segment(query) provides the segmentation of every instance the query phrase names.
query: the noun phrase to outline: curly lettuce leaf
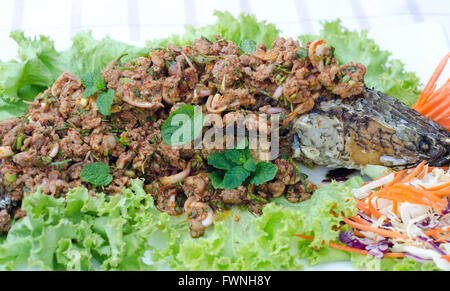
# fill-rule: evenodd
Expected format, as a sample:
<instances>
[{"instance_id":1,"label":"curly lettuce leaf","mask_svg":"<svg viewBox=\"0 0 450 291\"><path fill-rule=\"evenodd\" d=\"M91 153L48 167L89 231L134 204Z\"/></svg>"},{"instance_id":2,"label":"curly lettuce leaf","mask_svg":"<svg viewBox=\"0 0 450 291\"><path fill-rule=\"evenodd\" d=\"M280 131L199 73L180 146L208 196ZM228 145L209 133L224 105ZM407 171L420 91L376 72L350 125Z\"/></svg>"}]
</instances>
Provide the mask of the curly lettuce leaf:
<instances>
[{"instance_id":1,"label":"curly lettuce leaf","mask_svg":"<svg viewBox=\"0 0 450 291\"><path fill-rule=\"evenodd\" d=\"M322 29L318 35L302 35L298 37L304 45L308 41L312 41L319 38L326 40L331 46L335 47L335 54L340 63L357 62L364 64L367 69L365 77L365 81L368 87L372 87L382 92L398 99L409 106L413 105L417 99L420 93L419 89L420 81L418 77L413 73L404 71L404 65L400 60L390 58L391 53L382 49L371 39L367 37L368 32L364 30L360 32L355 31L351 31L341 25L340 20L329 22L324 22Z\"/></svg>"},{"instance_id":2,"label":"curly lettuce leaf","mask_svg":"<svg viewBox=\"0 0 450 291\"><path fill-rule=\"evenodd\" d=\"M423 270L434 269L433 265L418 264L411 260L390 259L381 261L372 257L355 255L327 247L322 242L337 241L339 233L335 227L340 225L341 215L350 216L357 212L350 188L361 186L363 180L356 176L346 183L333 183L316 191L310 200L296 205L281 197L266 205L261 216L256 217L244 208L236 207L218 214L218 220L202 237L195 239L191 237L189 227L184 216L174 217L157 210L150 195L146 194L141 180L134 180L129 188L124 189L122 195L109 197L101 193L91 196L85 188L73 188L65 198L58 199L43 194L39 191L24 198L23 207L28 216L15 223L0 247L0 269L9 270L23 269L56 270L295 270L302 269L305 261L310 265L335 261L352 261L357 268L365 270ZM315 236L313 242L293 237L297 233ZM329 215L332 210L338 215Z\"/></svg>"},{"instance_id":3,"label":"curly lettuce leaf","mask_svg":"<svg viewBox=\"0 0 450 291\"><path fill-rule=\"evenodd\" d=\"M235 207L218 215L218 220L213 227L209 228L201 238L193 239L186 224L177 224L176 230L170 227L175 225L172 217L164 217L150 237L149 260L152 266L159 269L162 267L179 270L296 270L304 268L301 259L308 259L313 263L351 259L348 254L324 247L320 242L335 240L338 236L338 231L333 230L334 226L339 226L340 217L330 217L331 210L351 216L357 212L349 185L361 185L363 180L359 177L354 177L348 184L334 183L317 191L310 200L297 204L290 203L284 198L279 198L266 205L261 216L256 217L243 208ZM293 237L295 233L314 235L317 239L311 244ZM321 248L320 252L313 251L315 246Z\"/></svg>"},{"instance_id":4,"label":"curly lettuce leaf","mask_svg":"<svg viewBox=\"0 0 450 291\"><path fill-rule=\"evenodd\" d=\"M148 238L157 224L160 214L153 204L153 199L143 191L143 180L134 180L129 188L124 189L122 195L108 196L101 194L94 196L89 195L87 189L81 187L72 189L65 197L57 199L39 192L25 196L23 203L23 209L27 212L27 216L13 225L5 240L0 246L0 265L2 269L12 270L26 268L36 268L42 270L91 270L95 269L112 270L140 270L152 269L141 260L147 248Z\"/></svg>"},{"instance_id":5,"label":"curly lettuce leaf","mask_svg":"<svg viewBox=\"0 0 450 291\"><path fill-rule=\"evenodd\" d=\"M410 258L404 258L398 259L388 258L381 260L375 258L371 256L367 256L356 254L351 254L351 260L355 267L360 270L369 271L437 271L439 270L434 263L428 262L420 263Z\"/></svg>"},{"instance_id":6,"label":"curly lettuce leaf","mask_svg":"<svg viewBox=\"0 0 450 291\"><path fill-rule=\"evenodd\" d=\"M211 41L215 41L215 35L220 35L223 39L230 40L238 44L241 41L250 39L257 43L263 43L270 47L280 32L273 24L268 23L265 21L258 22L255 16L243 13L235 18L231 13L225 12L215 11L214 14L217 18L216 23L202 27L196 27L188 25L185 28L185 33L181 35L173 35L167 38L146 42L150 48L161 47L166 47L170 43L182 46L190 44L193 40L202 38L203 37Z\"/></svg>"},{"instance_id":7,"label":"curly lettuce leaf","mask_svg":"<svg viewBox=\"0 0 450 291\"><path fill-rule=\"evenodd\" d=\"M23 101L33 101L35 96L52 85L62 72L69 72L79 77L90 72L103 70L108 63L120 56L126 54L124 60L146 55L147 48L140 48L119 42L107 37L101 40L95 40L89 31L80 32L73 39L73 44L68 50L60 52L56 51L53 41L44 36L32 38L26 37L22 31L13 31L10 36L18 43L18 59L5 62L0 61L0 120L10 117L22 116L28 106Z\"/></svg>"},{"instance_id":8,"label":"curly lettuce leaf","mask_svg":"<svg viewBox=\"0 0 450 291\"><path fill-rule=\"evenodd\" d=\"M101 40L93 39L91 31L80 31L73 39L73 43L70 49L62 53L63 57L69 60L69 66L65 70L70 72L79 77L87 73L95 72L104 70L105 66L113 60L123 56L121 60L126 62L127 61L148 54L148 49L144 47L143 48L130 45L114 40L109 37L105 37Z\"/></svg>"}]
</instances>

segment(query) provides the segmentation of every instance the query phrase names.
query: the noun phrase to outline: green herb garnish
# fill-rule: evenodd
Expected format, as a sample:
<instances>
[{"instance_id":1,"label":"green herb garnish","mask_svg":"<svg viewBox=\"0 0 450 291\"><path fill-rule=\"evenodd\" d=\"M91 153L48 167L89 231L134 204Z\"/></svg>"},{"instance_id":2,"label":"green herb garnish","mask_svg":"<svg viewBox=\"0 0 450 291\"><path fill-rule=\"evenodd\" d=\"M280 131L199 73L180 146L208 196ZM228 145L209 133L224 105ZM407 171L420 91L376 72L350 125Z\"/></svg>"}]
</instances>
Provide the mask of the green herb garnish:
<instances>
[{"instance_id":1,"label":"green herb garnish","mask_svg":"<svg viewBox=\"0 0 450 291\"><path fill-rule=\"evenodd\" d=\"M276 175L278 171L278 167L272 163L263 161L256 164L252 158L248 146L244 149L234 149L212 154L208 157L208 164L217 169L211 173L211 178L212 184L215 189L233 189L240 186L249 178L248 182L251 184L260 185L265 182L272 180Z\"/></svg>"},{"instance_id":2,"label":"green herb garnish","mask_svg":"<svg viewBox=\"0 0 450 291\"><path fill-rule=\"evenodd\" d=\"M16 181L16 174L14 173L9 173L5 174L5 186L9 186L11 184Z\"/></svg>"},{"instance_id":3,"label":"green herb garnish","mask_svg":"<svg viewBox=\"0 0 450 291\"><path fill-rule=\"evenodd\" d=\"M132 83L133 81L132 79L128 78L121 78L120 81L121 85L122 84Z\"/></svg>"},{"instance_id":4,"label":"green herb garnish","mask_svg":"<svg viewBox=\"0 0 450 291\"><path fill-rule=\"evenodd\" d=\"M106 86L106 85L102 78L100 70L98 70L93 73L88 73L84 75L81 77L81 81L83 85L86 89L83 94L83 98L87 98L93 95L99 91L105 90Z\"/></svg>"},{"instance_id":5,"label":"green herb garnish","mask_svg":"<svg viewBox=\"0 0 450 291\"><path fill-rule=\"evenodd\" d=\"M82 181L90 183L95 186L106 186L110 184L112 182L113 178L111 174L110 173L110 168L105 164L101 162L96 162L87 165L83 167L80 177Z\"/></svg>"},{"instance_id":6,"label":"green herb garnish","mask_svg":"<svg viewBox=\"0 0 450 291\"><path fill-rule=\"evenodd\" d=\"M164 123L161 128L161 132L163 140L166 144L173 146L178 146L186 144L190 142L196 138L201 132L203 128L204 122L205 117L201 110L199 110L193 105L182 105L179 109L175 110Z\"/></svg>"},{"instance_id":7,"label":"green herb garnish","mask_svg":"<svg viewBox=\"0 0 450 291\"><path fill-rule=\"evenodd\" d=\"M298 166L293 160L294 159L290 158L288 160L294 167L299 177L301 182L305 188L305 189L307 193L311 193L311 191L307 185L306 182L307 177L308 179L308 175L302 172Z\"/></svg>"},{"instance_id":8,"label":"green herb garnish","mask_svg":"<svg viewBox=\"0 0 450 291\"><path fill-rule=\"evenodd\" d=\"M254 53L256 49L256 42L251 39L244 39L239 42L239 47L243 52L248 53Z\"/></svg>"},{"instance_id":9,"label":"green herb garnish","mask_svg":"<svg viewBox=\"0 0 450 291\"><path fill-rule=\"evenodd\" d=\"M115 91L112 89L108 89L108 91L100 93L97 98L97 106L99 110L100 113L108 117L111 113L111 108L115 95Z\"/></svg>"},{"instance_id":10,"label":"green herb garnish","mask_svg":"<svg viewBox=\"0 0 450 291\"><path fill-rule=\"evenodd\" d=\"M296 54L299 58L304 59L308 56L308 51L304 48L300 48L297 52Z\"/></svg>"}]
</instances>

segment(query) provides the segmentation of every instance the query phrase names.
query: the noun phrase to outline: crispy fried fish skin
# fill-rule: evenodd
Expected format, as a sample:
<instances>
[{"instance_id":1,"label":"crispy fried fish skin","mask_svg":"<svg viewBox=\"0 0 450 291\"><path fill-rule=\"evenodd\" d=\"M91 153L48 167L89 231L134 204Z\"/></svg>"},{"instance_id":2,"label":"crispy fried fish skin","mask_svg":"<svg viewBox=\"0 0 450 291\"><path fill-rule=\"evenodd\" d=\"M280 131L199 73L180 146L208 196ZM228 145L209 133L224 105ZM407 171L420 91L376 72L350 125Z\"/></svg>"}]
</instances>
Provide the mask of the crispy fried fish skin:
<instances>
[{"instance_id":1,"label":"crispy fried fish skin","mask_svg":"<svg viewBox=\"0 0 450 291\"><path fill-rule=\"evenodd\" d=\"M449 163L450 153L450 132L435 122L405 105L396 99L377 91L366 88L363 95L347 99L323 100L317 103L313 110L293 121L293 128L296 134L292 146L294 157L304 161L332 167L361 168L368 164L382 165L392 167L411 167L426 159L431 165L441 166Z\"/></svg>"}]
</instances>

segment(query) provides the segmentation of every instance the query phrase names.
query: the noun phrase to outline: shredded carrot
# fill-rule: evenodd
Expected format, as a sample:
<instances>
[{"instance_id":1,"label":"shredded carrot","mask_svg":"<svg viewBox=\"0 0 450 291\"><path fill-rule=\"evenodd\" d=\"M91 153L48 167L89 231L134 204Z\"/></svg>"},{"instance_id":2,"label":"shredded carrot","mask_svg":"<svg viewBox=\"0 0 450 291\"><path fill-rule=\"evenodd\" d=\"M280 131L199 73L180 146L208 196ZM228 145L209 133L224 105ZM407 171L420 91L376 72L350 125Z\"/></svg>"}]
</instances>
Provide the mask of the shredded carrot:
<instances>
[{"instance_id":1,"label":"shredded carrot","mask_svg":"<svg viewBox=\"0 0 450 291\"><path fill-rule=\"evenodd\" d=\"M408 182L412 180L415 177L422 171L424 166L426 162L427 161L422 161L413 171L400 181L403 182Z\"/></svg>"},{"instance_id":2,"label":"shredded carrot","mask_svg":"<svg viewBox=\"0 0 450 291\"><path fill-rule=\"evenodd\" d=\"M439 229L435 229L426 231L423 232L427 235L433 235L445 232L449 232L450 230L450 228L442 229L444 228L437 228Z\"/></svg>"},{"instance_id":3,"label":"shredded carrot","mask_svg":"<svg viewBox=\"0 0 450 291\"><path fill-rule=\"evenodd\" d=\"M356 222L361 224L370 226L371 224L367 221L357 216L352 216L354 217L350 217L350 219Z\"/></svg>"},{"instance_id":4,"label":"shredded carrot","mask_svg":"<svg viewBox=\"0 0 450 291\"><path fill-rule=\"evenodd\" d=\"M385 253L384 257L391 258L403 258L405 255L402 253Z\"/></svg>"},{"instance_id":5,"label":"shredded carrot","mask_svg":"<svg viewBox=\"0 0 450 291\"><path fill-rule=\"evenodd\" d=\"M370 226L358 223L357 223L346 218L343 218L343 221L349 225L353 227L361 230L368 231L378 234L384 237L391 237L389 238L408 240L409 238L408 236L400 233L388 230Z\"/></svg>"},{"instance_id":6,"label":"shredded carrot","mask_svg":"<svg viewBox=\"0 0 450 291\"><path fill-rule=\"evenodd\" d=\"M421 188L427 191L434 191L443 189L447 187L450 187L450 182L449 182L436 186L427 188L422 186L423 185L419 185Z\"/></svg>"},{"instance_id":7,"label":"shredded carrot","mask_svg":"<svg viewBox=\"0 0 450 291\"><path fill-rule=\"evenodd\" d=\"M387 185L387 187L391 186L397 183L402 179L405 177L406 173L406 171L402 170L404 171L400 171L394 174L394 178L392 182Z\"/></svg>"},{"instance_id":8,"label":"shredded carrot","mask_svg":"<svg viewBox=\"0 0 450 291\"><path fill-rule=\"evenodd\" d=\"M353 248L343 245L331 242L329 242L328 245L330 247L341 250L366 255L368 255L368 251L355 248ZM388 253L384 254L384 257L391 258L399 258L404 257L404 254L400 253ZM294 234L294 236L302 238L308 240L312 241L315 237L298 234ZM324 242L321 243L324 244Z\"/></svg>"},{"instance_id":9,"label":"shredded carrot","mask_svg":"<svg viewBox=\"0 0 450 291\"><path fill-rule=\"evenodd\" d=\"M394 200L393 203L393 209L392 209L395 215L397 216L399 215L398 210L398 201Z\"/></svg>"},{"instance_id":10,"label":"shredded carrot","mask_svg":"<svg viewBox=\"0 0 450 291\"><path fill-rule=\"evenodd\" d=\"M441 194L441 192L434 192L426 191L422 189L418 188L412 186L399 183L388 188L387 187L375 193L379 198L383 198L391 200L396 200L400 202L407 202L429 206L435 209L439 212L442 212L447 204L447 202L436 194Z\"/></svg>"},{"instance_id":11,"label":"shredded carrot","mask_svg":"<svg viewBox=\"0 0 450 291\"><path fill-rule=\"evenodd\" d=\"M448 235L438 236L440 235L435 235L436 239L440 242L443 243L447 243L447 241L446 240L450 238L450 234L446 234Z\"/></svg>"},{"instance_id":12,"label":"shredded carrot","mask_svg":"<svg viewBox=\"0 0 450 291\"><path fill-rule=\"evenodd\" d=\"M424 166L424 167L421 172L417 175L417 179L423 179L423 178L427 172L427 166Z\"/></svg>"},{"instance_id":13,"label":"shredded carrot","mask_svg":"<svg viewBox=\"0 0 450 291\"><path fill-rule=\"evenodd\" d=\"M368 215L372 214L371 213L367 205L363 202L359 200L355 199L356 201L356 207L361 211Z\"/></svg>"},{"instance_id":14,"label":"shredded carrot","mask_svg":"<svg viewBox=\"0 0 450 291\"><path fill-rule=\"evenodd\" d=\"M395 189L391 187L391 188L387 189L383 189L377 192L377 197L387 199L393 201L403 202L407 202L417 204L425 205L433 208L434 204L428 201L426 201L420 197L418 197L402 190ZM440 212L443 209L438 207Z\"/></svg>"},{"instance_id":15,"label":"shredded carrot","mask_svg":"<svg viewBox=\"0 0 450 291\"><path fill-rule=\"evenodd\" d=\"M391 200L393 204L392 210L398 217L398 207L400 202L406 202L428 206L434 209L440 213L447 207L448 201L444 196L450 196L450 183L448 182L437 186L426 188L420 185L420 187L407 184L415 178L421 179L428 173L437 168L441 169L448 170L448 167L430 167L426 165L426 161L422 161L417 167L395 173L392 182L370 193L367 197L362 200L355 199L358 210L378 219L383 216L378 209L379 198ZM351 217L342 219L346 224L352 227L355 235L359 237L365 237L364 232L371 232L375 237L375 241L380 237L384 237L404 240L407 245L418 247L412 238L405 234L387 229L372 226L372 224L358 216ZM450 228L439 228L426 231L424 233L439 242L446 243L446 239L450 239ZM339 249L364 254L364 250L355 249L339 244L329 243L329 246ZM395 258L404 257L404 253L388 253L384 256ZM312 237L297 235L297 236L312 240ZM375 206L371 201L376 198ZM385 222L390 222L387 217Z\"/></svg>"},{"instance_id":16,"label":"shredded carrot","mask_svg":"<svg viewBox=\"0 0 450 291\"><path fill-rule=\"evenodd\" d=\"M369 209L372 215L378 219L383 216L373 205L372 202L373 197L368 200Z\"/></svg>"},{"instance_id":17,"label":"shredded carrot","mask_svg":"<svg viewBox=\"0 0 450 291\"><path fill-rule=\"evenodd\" d=\"M447 205L447 202L443 199L438 196L439 194L444 193L446 193L440 190L439 190L432 192L428 191L409 185L402 184L398 184L394 186L393 187L393 188L403 190L408 192L406 193L412 193L418 195L420 195L429 199L432 201L443 204L443 205Z\"/></svg>"},{"instance_id":18,"label":"shredded carrot","mask_svg":"<svg viewBox=\"0 0 450 291\"><path fill-rule=\"evenodd\" d=\"M446 187L446 188L440 190L436 190L432 193L435 195L440 197L445 196L449 196L450 194L450 187Z\"/></svg>"}]
</instances>

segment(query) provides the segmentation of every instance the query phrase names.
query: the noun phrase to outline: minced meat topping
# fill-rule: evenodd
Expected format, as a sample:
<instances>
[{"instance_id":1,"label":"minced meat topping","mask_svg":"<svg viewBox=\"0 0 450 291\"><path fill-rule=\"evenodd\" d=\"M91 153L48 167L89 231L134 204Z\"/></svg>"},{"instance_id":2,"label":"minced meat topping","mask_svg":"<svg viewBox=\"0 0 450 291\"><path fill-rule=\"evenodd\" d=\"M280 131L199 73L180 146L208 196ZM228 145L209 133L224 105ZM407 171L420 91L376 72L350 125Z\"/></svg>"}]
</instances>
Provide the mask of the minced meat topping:
<instances>
[{"instance_id":1,"label":"minced meat topping","mask_svg":"<svg viewBox=\"0 0 450 291\"><path fill-rule=\"evenodd\" d=\"M145 179L146 191L154 197L158 209L173 215L185 214L195 238L216 220L213 212L236 204L246 204L251 212L261 213L262 206L272 198L285 195L290 202L298 202L309 198L315 187L311 182L301 180L294 166L281 156L272 162L279 168L275 179L260 185L242 185L233 189L215 189L212 185L207 157L218 149L206 147L197 150L171 146L163 142L160 126L180 104L200 105L204 113L220 114L227 122L238 118L237 114L280 113L283 117L281 125L286 128L295 117L312 109L319 96L327 98L348 98L360 94L364 87L365 66L350 63L339 66L332 49L321 39L302 47L293 39L277 38L271 50L261 43L253 53L243 53L235 43L217 37L215 43L204 39L195 40L192 45L181 47L169 45L167 49L157 49L150 51L148 56L123 63L119 60L112 61L101 74L107 88L114 90L115 96L110 110L111 114L106 116L99 112L97 103L98 93L86 99L83 95L86 89L80 79L68 73L62 74L51 88L38 95L23 117L6 119L0 122L0 172L2 199L11 202L0 210L2 221L0 229L7 232L10 227L10 218L25 216L19 205L24 193L33 192L41 185L43 193L53 196L65 195L72 187L85 186L93 193L101 191L111 195L117 194L135 178ZM111 169L112 181L106 186L93 185L80 179L83 167L94 162L104 163ZM161 183L161 177L172 177L178 173L185 174L177 183L168 186ZM248 131L260 125L250 119L245 125ZM265 159L256 151L251 151L256 160Z\"/></svg>"}]
</instances>

